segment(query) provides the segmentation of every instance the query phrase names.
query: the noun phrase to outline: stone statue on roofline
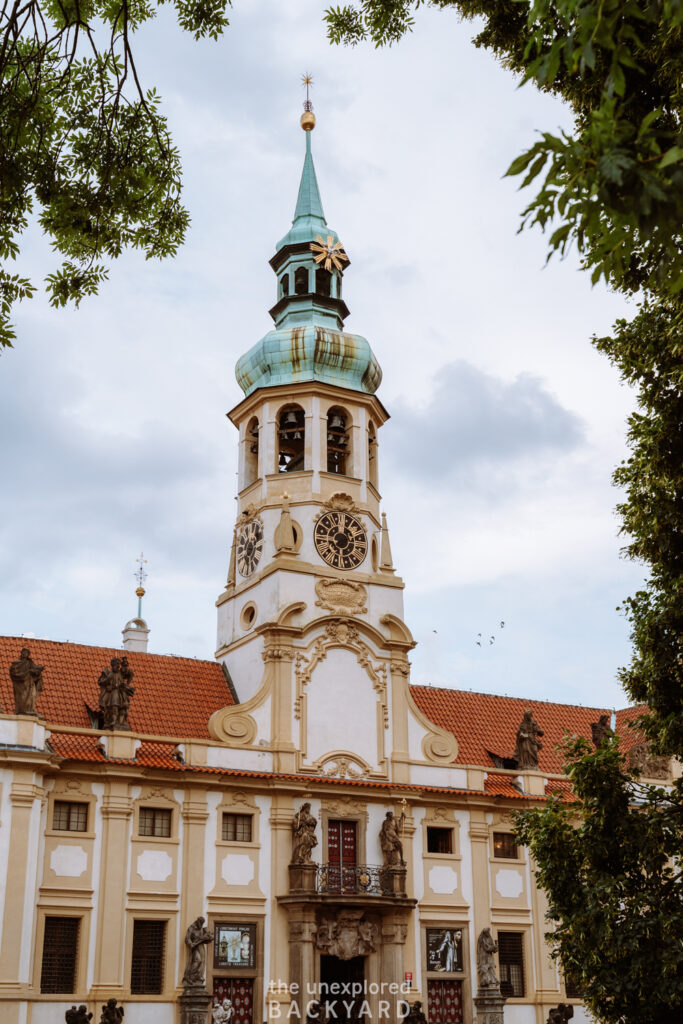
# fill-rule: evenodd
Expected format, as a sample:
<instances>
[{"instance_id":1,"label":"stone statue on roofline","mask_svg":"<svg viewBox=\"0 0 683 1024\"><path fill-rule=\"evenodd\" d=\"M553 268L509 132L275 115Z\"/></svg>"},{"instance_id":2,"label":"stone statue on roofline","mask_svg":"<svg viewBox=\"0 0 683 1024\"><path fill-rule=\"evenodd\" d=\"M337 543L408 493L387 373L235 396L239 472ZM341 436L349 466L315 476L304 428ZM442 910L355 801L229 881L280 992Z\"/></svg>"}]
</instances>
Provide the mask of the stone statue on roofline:
<instances>
[{"instance_id":1,"label":"stone statue on roofline","mask_svg":"<svg viewBox=\"0 0 683 1024\"><path fill-rule=\"evenodd\" d=\"M104 729L130 731L128 719L131 699L135 692L134 688L131 684L134 673L129 665L127 657L113 657L108 668L101 673L98 683L100 690L99 706L102 712Z\"/></svg>"},{"instance_id":2,"label":"stone statue on roofline","mask_svg":"<svg viewBox=\"0 0 683 1024\"><path fill-rule=\"evenodd\" d=\"M539 738L545 734L534 719L531 710L526 710L517 731L515 752L513 756L517 763L517 767L520 771L529 770L537 770L539 766L539 751L543 748Z\"/></svg>"},{"instance_id":3,"label":"stone statue on roofline","mask_svg":"<svg viewBox=\"0 0 683 1024\"><path fill-rule=\"evenodd\" d=\"M614 732L610 726L610 716L607 714L601 714L597 723L591 723L591 731L592 741L597 750L599 749L606 738L610 738L614 736Z\"/></svg>"},{"instance_id":4,"label":"stone statue on roofline","mask_svg":"<svg viewBox=\"0 0 683 1024\"><path fill-rule=\"evenodd\" d=\"M35 706L36 700L42 691L43 685L42 675L44 667L36 665L31 658L29 648L22 648L19 659L10 664L9 673L13 685L15 709L13 714L39 716Z\"/></svg>"}]
</instances>

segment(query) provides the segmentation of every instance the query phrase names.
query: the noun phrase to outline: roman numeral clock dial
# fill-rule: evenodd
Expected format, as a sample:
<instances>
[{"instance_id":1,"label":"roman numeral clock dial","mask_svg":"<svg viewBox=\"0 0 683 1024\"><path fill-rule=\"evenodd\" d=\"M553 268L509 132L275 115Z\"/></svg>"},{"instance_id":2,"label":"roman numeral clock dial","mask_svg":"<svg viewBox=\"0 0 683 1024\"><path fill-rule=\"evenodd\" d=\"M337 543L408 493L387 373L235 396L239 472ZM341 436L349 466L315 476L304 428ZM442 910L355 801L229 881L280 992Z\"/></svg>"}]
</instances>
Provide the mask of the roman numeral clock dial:
<instances>
[{"instance_id":1,"label":"roman numeral clock dial","mask_svg":"<svg viewBox=\"0 0 683 1024\"><path fill-rule=\"evenodd\" d=\"M327 564L335 568L345 570L354 569L364 561L367 553L367 535L361 522L349 513L338 511L325 512L317 521L314 530L314 540L318 553Z\"/></svg>"},{"instance_id":2,"label":"roman numeral clock dial","mask_svg":"<svg viewBox=\"0 0 683 1024\"><path fill-rule=\"evenodd\" d=\"M261 556L263 545L263 528L261 522L255 519L247 523L240 531L237 538L236 557L237 568L240 574L244 577L251 575L257 566Z\"/></svg>"}]
</instances>

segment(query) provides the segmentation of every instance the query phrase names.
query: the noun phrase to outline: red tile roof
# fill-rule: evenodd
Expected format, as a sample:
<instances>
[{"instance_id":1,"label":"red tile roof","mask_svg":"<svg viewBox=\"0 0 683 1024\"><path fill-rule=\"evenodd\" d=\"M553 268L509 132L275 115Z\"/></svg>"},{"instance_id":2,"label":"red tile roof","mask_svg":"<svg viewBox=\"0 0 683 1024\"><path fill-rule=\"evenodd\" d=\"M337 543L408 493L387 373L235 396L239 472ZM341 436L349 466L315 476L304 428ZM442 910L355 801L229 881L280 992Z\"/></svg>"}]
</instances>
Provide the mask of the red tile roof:
<instances>
[{"instance_id":1,"label":"red tile roof","mask_svg":"<svg viewBox=\"0 0 683 1024\"><path fill-rule=\"evenodd\" d=\"M431 721L452 733L458 739L459 749L456 763L489 766L496 764L492 756L512 758L515 747L517 730L525 710L530 709L544 734L539 759L540 770L552 773L560 773L562 769L562 757L557 748L566 733L591 739L591 723L596 722L601 714L612 714L609 708L591 708L441 688L413 685L411 693L418 707ZM627 728L628 722L638 717L641 709L628 708L617 713L617 730L622 738L622 746L627 749L640 740L638 733Z\"/></svg>"},{"instance_id":2,"label":"red tile roof","mask_svg":"<svg viewBox=\"0 0 683 1024\"><path fill-rule=\"evenodd\" d=\"M44 688L35 706L48 723L83 728L91 725L87 709L99 710L99 676L113 657L125 654L134 673L135 694L131 702L129 721L133 732L182 737L209 738L207 722L214 711L235 703L219 663L175 656L126 651L71 643L13 637L0 637L0 708L7 713L13 713L14 701L9 672L9 665L18 658L23 647L29 648L33 661L45 667L43 675Z\"/></svg>"}]
</instances>

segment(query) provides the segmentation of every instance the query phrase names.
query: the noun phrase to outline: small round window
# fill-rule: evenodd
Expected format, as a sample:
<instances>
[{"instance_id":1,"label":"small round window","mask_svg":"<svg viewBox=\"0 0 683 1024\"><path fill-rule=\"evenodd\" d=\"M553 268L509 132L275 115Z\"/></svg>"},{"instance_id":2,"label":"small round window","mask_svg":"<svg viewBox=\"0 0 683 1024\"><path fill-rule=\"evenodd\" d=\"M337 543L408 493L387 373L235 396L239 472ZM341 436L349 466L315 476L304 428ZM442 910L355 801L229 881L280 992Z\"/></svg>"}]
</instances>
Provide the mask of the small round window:
<instances>
[{"instance_id":1,"label":"small round window","mask_svg":"<svg viewBox=\"0 0 683 1024\"><path fill-rule=\"evenodd\" d=\"M247 603L242 609L240 616L240 622L242 629L248 630L255 624L257 613L257 609L255 603Z\"/></svg>"}]
</instances>

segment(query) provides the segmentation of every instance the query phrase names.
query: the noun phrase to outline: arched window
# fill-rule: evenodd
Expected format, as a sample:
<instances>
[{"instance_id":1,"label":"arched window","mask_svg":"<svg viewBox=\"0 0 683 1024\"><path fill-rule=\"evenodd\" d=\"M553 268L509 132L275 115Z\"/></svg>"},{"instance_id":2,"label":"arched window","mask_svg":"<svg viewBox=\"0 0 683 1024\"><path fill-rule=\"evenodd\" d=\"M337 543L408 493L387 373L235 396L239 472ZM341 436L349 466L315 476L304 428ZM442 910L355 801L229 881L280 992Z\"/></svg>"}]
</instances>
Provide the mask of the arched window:
<instances>
[{"instance_id":1,"label":"arched window","mask_svg":"<svg viewBox=\"0 0 683 1024\"><path fill-rule=\"evenodd\" d=\"M255 482L258 477L259 430L258 418L254 417L249 421L246 432L245 443L246 448L245 453L245 473L244 486L246 487Z\"/></svg>"},{"instance_id":2,"label":"arched window","mask_svg":"<svg viewBox=\"0 0 683 1024\"><path fill-rule=\"evenodd\" d=\"M304 469L305 447L305 425L304 410L298 406L291 405L283 408L279 414L278 425L278 471L283 473L288 472L300 471Z\"/></svg>"},{"instance_id":3,"label":"arched window","mask_svg":"<svg viewBox=\"0 0 683 1024\"><path fill-rule=\"evenodd\" d=\"M289 275L285 273L280 280L280 297L285 297L289 295Z\"/></svg>"},{"instance_id":4,"label":"arched window","mask_svg":"<svg viewBox=\"0 0 683 1024\"><path fill-rule=\"evenodd\" d=\"M333 408L328 412L327 421L327 472L346 475L347 463L350 456L350 442L347 428L348 414L339 408Z\"/></svg>"},{"instance_id":5,"label":"arched window","mask_svg":"<svg viewBox=\"0 0 683 1024\"><path fill-rule=\"evenodd\" d=\"M296 269L294 277L294 290L296 295L304 295L309 293L309 272L307 267L300 266Z\"/></svg>"},{"instance_id":6,"label":"arched window","mask_svg":"<svg viewBox=\"0 0 683 1024\"><path fill-rule=\"evenodd\" d=\"M318 268L315 273L316 284L315 287L316 294L327 297L331 296L331 284L332 276L330 272L323 268Z\"/></svg>"},{"instance_id":7,"label":"arched window","mask_svg":"<svg viewBox=\"0 0 683 1024\"><path fill-rule=\"evenodd\" d=\"M376 488L378 487L377 444L376 429L373 422L370 420L368 426L368 478L370 483Z\"/></svg>"}]
</instances>

